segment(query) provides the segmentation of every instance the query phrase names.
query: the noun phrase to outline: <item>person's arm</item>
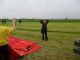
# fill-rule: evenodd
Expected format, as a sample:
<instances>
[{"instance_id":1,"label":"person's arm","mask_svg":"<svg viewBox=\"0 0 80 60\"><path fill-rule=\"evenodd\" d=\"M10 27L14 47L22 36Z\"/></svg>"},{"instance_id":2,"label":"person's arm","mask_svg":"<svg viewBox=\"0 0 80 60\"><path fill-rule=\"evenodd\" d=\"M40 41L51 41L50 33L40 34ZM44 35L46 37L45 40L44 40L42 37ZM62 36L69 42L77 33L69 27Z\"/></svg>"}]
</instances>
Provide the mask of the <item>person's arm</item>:
<instances>
[{"instance_id":1,"label":"person's arm","mask_svg":"<svg viewBox=\"0 0 80 60\"><path fill-rule=\"evenodd\" d=\"M12 20L12 26L13 30L16 30L16 19L14 17Z\"/></svg>"},{"instance_id":2,"label":"person's arm","mask_svg":"<svg viewBox=\"0 0 80 60\"><path fill-rule=\"evenodd\" d=\"M43 24L43 23L41 19L40 23Z\"/></svg>"},{"instance_id":3,"label":"person's arm","mask_svg":"<svg viewBox=\"0 0 80 60\"><path fill-rule=\"evenodd\" d=\"M46 20L47 22L48 25L49 20Z\"/></svg>"}]
</instances>

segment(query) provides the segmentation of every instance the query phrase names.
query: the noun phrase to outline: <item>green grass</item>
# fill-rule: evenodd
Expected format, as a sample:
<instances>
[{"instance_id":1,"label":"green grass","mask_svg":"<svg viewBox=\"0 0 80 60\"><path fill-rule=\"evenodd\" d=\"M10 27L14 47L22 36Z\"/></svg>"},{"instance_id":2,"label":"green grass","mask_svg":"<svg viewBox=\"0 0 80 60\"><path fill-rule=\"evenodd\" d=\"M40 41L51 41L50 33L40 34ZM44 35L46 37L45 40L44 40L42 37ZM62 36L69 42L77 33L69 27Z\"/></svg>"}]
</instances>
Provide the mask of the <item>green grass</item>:
<instances>
[{"instance_id":1,"label":"green grass","mask_svg":"<svg viewBox=\"0 0 80 60\"><path fill-rule=\"evenodd\" d=\"M73 48L75 47L74 45L74 41L78 39L80 39L80 23L78 22L49 22L48 27L48 33L49 39L46 45L45 41L42 41L41 38L41 32L40 34L41 24L38 22L22 22L20 25L17 21L17 29L18 30L14 31L13 35L20 38L31 41L35 41L44 47L37 52L35 52L26 56L25 55L22 59L21 57L21 60L80 60L80 55L77 55L73 53ZM7 22L7 24L4 25L10 26L12 24L9 22Z\"/></svg>"}]
</instances>

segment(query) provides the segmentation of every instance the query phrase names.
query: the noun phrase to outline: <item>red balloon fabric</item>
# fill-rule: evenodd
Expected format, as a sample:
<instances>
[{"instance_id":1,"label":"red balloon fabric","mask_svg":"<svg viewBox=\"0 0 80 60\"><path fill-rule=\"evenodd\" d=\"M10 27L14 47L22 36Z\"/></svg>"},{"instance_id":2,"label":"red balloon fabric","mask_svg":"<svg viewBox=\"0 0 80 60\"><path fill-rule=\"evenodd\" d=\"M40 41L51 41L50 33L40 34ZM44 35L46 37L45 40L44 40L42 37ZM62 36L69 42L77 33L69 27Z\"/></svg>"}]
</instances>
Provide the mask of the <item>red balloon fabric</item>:
<instances>
[{"instance_id":1,"label":"red balloon fabric","mask_svg":"<svg viewBox=\"0 0 80 60\"><path fill-rule=\"evenodd\" d=\"M11 59L9 60L15 60L22 56L24 56L34 52L40 49L42 47L40 45L35 42L33 42L25 40L18 38L17 38L13 36L9 36L8 38L10 49L10 57Z\"/></svg>"}]
</instances>

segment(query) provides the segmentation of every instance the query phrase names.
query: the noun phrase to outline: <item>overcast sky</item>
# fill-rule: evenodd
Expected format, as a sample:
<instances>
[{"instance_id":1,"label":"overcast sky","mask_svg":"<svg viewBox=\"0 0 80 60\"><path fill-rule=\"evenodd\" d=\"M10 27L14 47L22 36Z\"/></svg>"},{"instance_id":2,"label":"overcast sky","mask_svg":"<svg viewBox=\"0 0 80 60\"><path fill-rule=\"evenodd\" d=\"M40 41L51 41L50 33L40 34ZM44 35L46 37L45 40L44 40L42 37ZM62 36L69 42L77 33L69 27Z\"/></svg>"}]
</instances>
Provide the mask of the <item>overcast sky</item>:
<instances>
[{"instance_id":1,"label":"overcast sky","mask_svg":"<svg viewBox=\"0 0 80 60\"><path fill-rule=\"evenodd\" d=\"M0 18L14 18L12 17L19 18L66 18L64 17L73 18L80 18L80 0L0 0Z\"/></svg>"}]
</instances>

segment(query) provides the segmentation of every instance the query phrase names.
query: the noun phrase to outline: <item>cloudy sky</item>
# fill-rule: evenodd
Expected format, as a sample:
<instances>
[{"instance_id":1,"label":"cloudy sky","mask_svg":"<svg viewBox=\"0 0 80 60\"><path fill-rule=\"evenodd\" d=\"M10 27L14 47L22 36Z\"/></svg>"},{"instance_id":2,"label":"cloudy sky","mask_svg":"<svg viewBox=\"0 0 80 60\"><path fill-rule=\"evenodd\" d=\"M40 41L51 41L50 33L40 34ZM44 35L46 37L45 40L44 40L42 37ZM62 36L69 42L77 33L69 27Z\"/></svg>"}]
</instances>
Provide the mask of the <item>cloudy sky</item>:
<instances>
[{"instance_id":1,"label":"cloudy sky","mask_svg":"<svg viewBox=\"0 0 80 60\"><path fill-rule=\"evenodd\" d=\"M64 17L73 18L80 18L80 0L0 0L0 18L14 18L12 17L19 18L66 18Z\"/></svg>"}]
</instances>

